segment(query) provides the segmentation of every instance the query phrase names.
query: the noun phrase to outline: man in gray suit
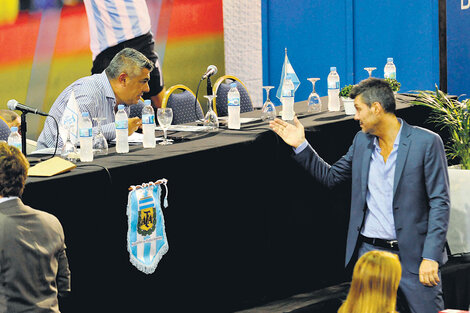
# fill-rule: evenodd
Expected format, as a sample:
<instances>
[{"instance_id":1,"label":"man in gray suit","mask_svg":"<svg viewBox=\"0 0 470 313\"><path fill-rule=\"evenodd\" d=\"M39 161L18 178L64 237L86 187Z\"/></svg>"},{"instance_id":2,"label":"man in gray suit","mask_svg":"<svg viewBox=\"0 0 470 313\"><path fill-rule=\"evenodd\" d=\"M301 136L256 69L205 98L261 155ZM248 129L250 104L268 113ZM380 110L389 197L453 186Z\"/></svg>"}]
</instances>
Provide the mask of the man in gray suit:
<instances>
[{"instance_id":1,"label":"man in gray suit","mask_svg":"<svg viewBox=\"0 0 470 313\"><path fill-rule=\"evenodd\" d=\"M300 164L317 180L331 188L349 179L352 184L351 206L346 248L346 266L353 258L354 252L358 251L359 256L371 250L387 250L399 255L403 269L400 289L405 296L412 312L437 312L443 308L442 290L439 267L447 261L445 246L450 207L447 163L442 141L438 135L425 129L410 125L395 116L395 98L387 82L380 79L370 78L359 83L350 93L357 111L354 119L359 121L362 131L357 133L349 150L341 159L332 165L326 164L306 140L303 127L296 117L293 125L277 119L269 125L285 142L293 147L295 154L294 159Z\"/></svg>"},{"instance_id":2,"label":"man in gray suit","mask_svg":"<svg viewBox=\"0 0 470 313\"><path fill-rule=\"evenodd\" d=\"M7 312L59 312L58 299L56 295L70 293L70 272L65 252L64 233L61 225L57 218L45 212L33 209L23 204L19 197L22 195L26 181L29 164L25 157L17 148L9 146L5 142L0 142L0 313Z\"/></svg>"}]
</instances>

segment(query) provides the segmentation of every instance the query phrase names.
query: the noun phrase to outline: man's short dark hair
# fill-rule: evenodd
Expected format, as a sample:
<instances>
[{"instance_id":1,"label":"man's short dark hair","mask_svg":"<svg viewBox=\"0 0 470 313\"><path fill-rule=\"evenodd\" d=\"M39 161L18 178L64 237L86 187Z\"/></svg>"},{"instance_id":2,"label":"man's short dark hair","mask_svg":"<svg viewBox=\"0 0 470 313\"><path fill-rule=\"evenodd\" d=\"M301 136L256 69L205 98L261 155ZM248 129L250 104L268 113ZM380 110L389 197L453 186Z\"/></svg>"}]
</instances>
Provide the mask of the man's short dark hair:
<instances>
[{"instance_id":1,"label":"man's short dark hair","mask_svg":"<svg viewBox=\"0 0 470 313\"><path fill-rule=\"evenodd\" d=\"M15 196L21 196L23 192L27 177L28 167L29 169L29 163L20 150L15 147L11 146L4 142L0 142L0 196L4 197Z\"/></svg>"},{"instance_id":2,"label":"man's short dark hair","mask_svg":"<svg viewBox=\"0 0 470 313\"><path fill-rule=\"evenodd\" d=\"M373 78L369 78L362 81L358 84L353 87L350 93L350 98L354 99L355 98L360 95L364 103L366 103L369 107L375 102L379 102L382 106L386 112L395 114L396 104L395 97L391 88L387 81L383 79Z\"/></svg>"}]
</instances>

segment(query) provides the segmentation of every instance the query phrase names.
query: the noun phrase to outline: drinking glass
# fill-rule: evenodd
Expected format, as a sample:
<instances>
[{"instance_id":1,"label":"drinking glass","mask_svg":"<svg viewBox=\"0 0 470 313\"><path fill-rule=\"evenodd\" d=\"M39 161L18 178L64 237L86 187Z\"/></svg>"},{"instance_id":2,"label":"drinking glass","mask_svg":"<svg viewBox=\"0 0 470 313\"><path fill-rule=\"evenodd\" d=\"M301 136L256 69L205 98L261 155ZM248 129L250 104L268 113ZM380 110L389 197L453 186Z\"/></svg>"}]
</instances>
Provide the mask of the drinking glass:
<instances>
[{"instance_id":1,"label":"drinking glass","mask_svg":"<svg viewBox=\"0 0 470 313\"><path fill-rule=\"evenodd\" d=\"M372 76L372 72L378 68L375 67L365 67L364 70L366 70L368 72L369 76L370 79Z\"/></svg>"},{"instance_id":2,"label":"drinking glass","mask_svg":"<svg viewBox=\"0 0 470 313\"><path fill-rule=\"evenodd\" d=\"M276 117L276 110L274 105L271 101L269 97L269 94L270 90L274 88L274 86L263 86L263 88L266 92L267 97L265 102L262 108L261 115L261 117L262 121L269 120L274 120Z\"/></svg>"},{"instance_id":3,"label":"drinking glass","mask_svg":"<svg viewBox=\"0 0 470 313\"><path fill-rule=\"evenodd\" d=\"M63 145L61 152L61 157L65 159L74 163L76 163L78 158L79 158L79 155L75 146L72 142L70 138L71 129L71 125L67 125L66 127L67 131L67 137L66 141Z\"/></svg>"},{"instance_id":4,"label":"drinking glass","mask_svg":"<svg viewBox=\"0 0 470 313\"><path fill-rule=\"evenodd\" d=\"M97 132L93 137L93 149L94 155L107 155L108 153L108 144L106 139L102 131L101 125L102 124L100 123L106 119L104 116L102 106L99 106L96 113L96 116L91 119L97 123Z\"/></svg>"},{"instance_id":5,"label":"drinking glass","mask_svg":"<svg viewBox=\"0 0 470 313\"><path fill-rule=\"evenodd\" d=\"M157 111L157 119L161 128L163 129L164 135L164 140L159 143L161 145L169 145L173 143L172 141L167 140L167 131L169 127L171 124L173 117L173 112L171 108L158 108Z\"/></svg>"},{"instance_id":6,"label":"drinking glass","mask_svg":"<svg viewBox=\"0 0 470 313\"><path fill-rule=\"evenodd\" d=\"M209 126L210 130L210 131L214 131L218 129L219 125L218 118L215 112L213 111L212 106L213 99L215 99L217 95L205 95L204 97L209 100L208 101L208 110L205 116L203 124L205 126Z\"/></svg>"},{"instance_id":7,"label":"drinking glass","mask_svg":"<svg viewBox=\"0 0 470 313\"><path fill-rule=\"evenodd\" d=\"M308 99L308 108L307 112L312 113L316 113L321 112L322 105L320 96L316 93L315 89L315 85L316 81L320 80L320 78L308 78L308 79L312 84L312 91L309 96Z\"/></svg>"}]
</instances>

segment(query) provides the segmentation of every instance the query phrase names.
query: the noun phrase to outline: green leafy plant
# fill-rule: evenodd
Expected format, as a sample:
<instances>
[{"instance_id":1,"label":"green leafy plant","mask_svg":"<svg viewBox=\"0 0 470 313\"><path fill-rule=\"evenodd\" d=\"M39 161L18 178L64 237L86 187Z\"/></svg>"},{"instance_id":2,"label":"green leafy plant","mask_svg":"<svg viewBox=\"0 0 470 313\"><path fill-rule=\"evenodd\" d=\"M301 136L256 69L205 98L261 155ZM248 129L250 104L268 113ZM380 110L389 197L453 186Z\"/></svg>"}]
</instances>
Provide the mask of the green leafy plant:
<instances>
[{"instance_id":1,"label":"green leafy plant","mask_svg":"<svg viewBox=\"0 0 470 313\"><path fill-rule=\"evenodd\" d=\"M346 85L348 86L344 86L341 90L339 94L340 97L348 98L351 90L354 86L352 85Z\"/></svg>"},{"instance_id":2,"label":"green leafy plant","mask_svg":"<svg viewBox=\"0 0 470 313\"><path fill-rule=\"evenodd\" d=\"M450 134L450 142L445 149L449 160L455 159L460 162L463 169L470 169L470 124L469 99L462 101L450 97L445 93L439 90L436 85L436 91L418 91L418 97L412 104L425 106L431 108L430 121L441 127L441 129L447 129Z\"/></svg>"},{"instance_id":3,"label":"green leafy plant","mask_svg":"<svg viewBox=\"0 0 470 313\"><path fill-rule=\"evenodd\" d=\"M399 83L396 79L386 78L385 79L389 84L393 92L397 92L399 91L401 87L401 83Z\"/></svg>"}]
</instances>

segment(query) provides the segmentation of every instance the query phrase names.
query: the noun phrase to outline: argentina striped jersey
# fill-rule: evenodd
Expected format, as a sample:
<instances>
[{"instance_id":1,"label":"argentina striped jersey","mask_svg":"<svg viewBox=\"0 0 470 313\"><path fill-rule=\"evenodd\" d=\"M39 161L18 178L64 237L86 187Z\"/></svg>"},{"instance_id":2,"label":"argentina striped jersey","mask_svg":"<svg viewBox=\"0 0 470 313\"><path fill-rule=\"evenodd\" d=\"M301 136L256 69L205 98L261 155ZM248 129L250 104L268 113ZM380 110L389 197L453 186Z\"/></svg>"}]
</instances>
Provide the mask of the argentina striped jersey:
<instances>
[{"instance_id":1,"label":"argentina striped jersey","mask_svg":"<svg viewBox=\"0 0 470 313\"><path fill-rule=\"evenodd\" d=\"M88 18L90 37L90 47L94 60L99 53L108 48L116 45L124 41L132 39L145 34L149 32L151 27L150 18L146 2L145 0L84 0Z\"/></svg>"}]
</instances>

